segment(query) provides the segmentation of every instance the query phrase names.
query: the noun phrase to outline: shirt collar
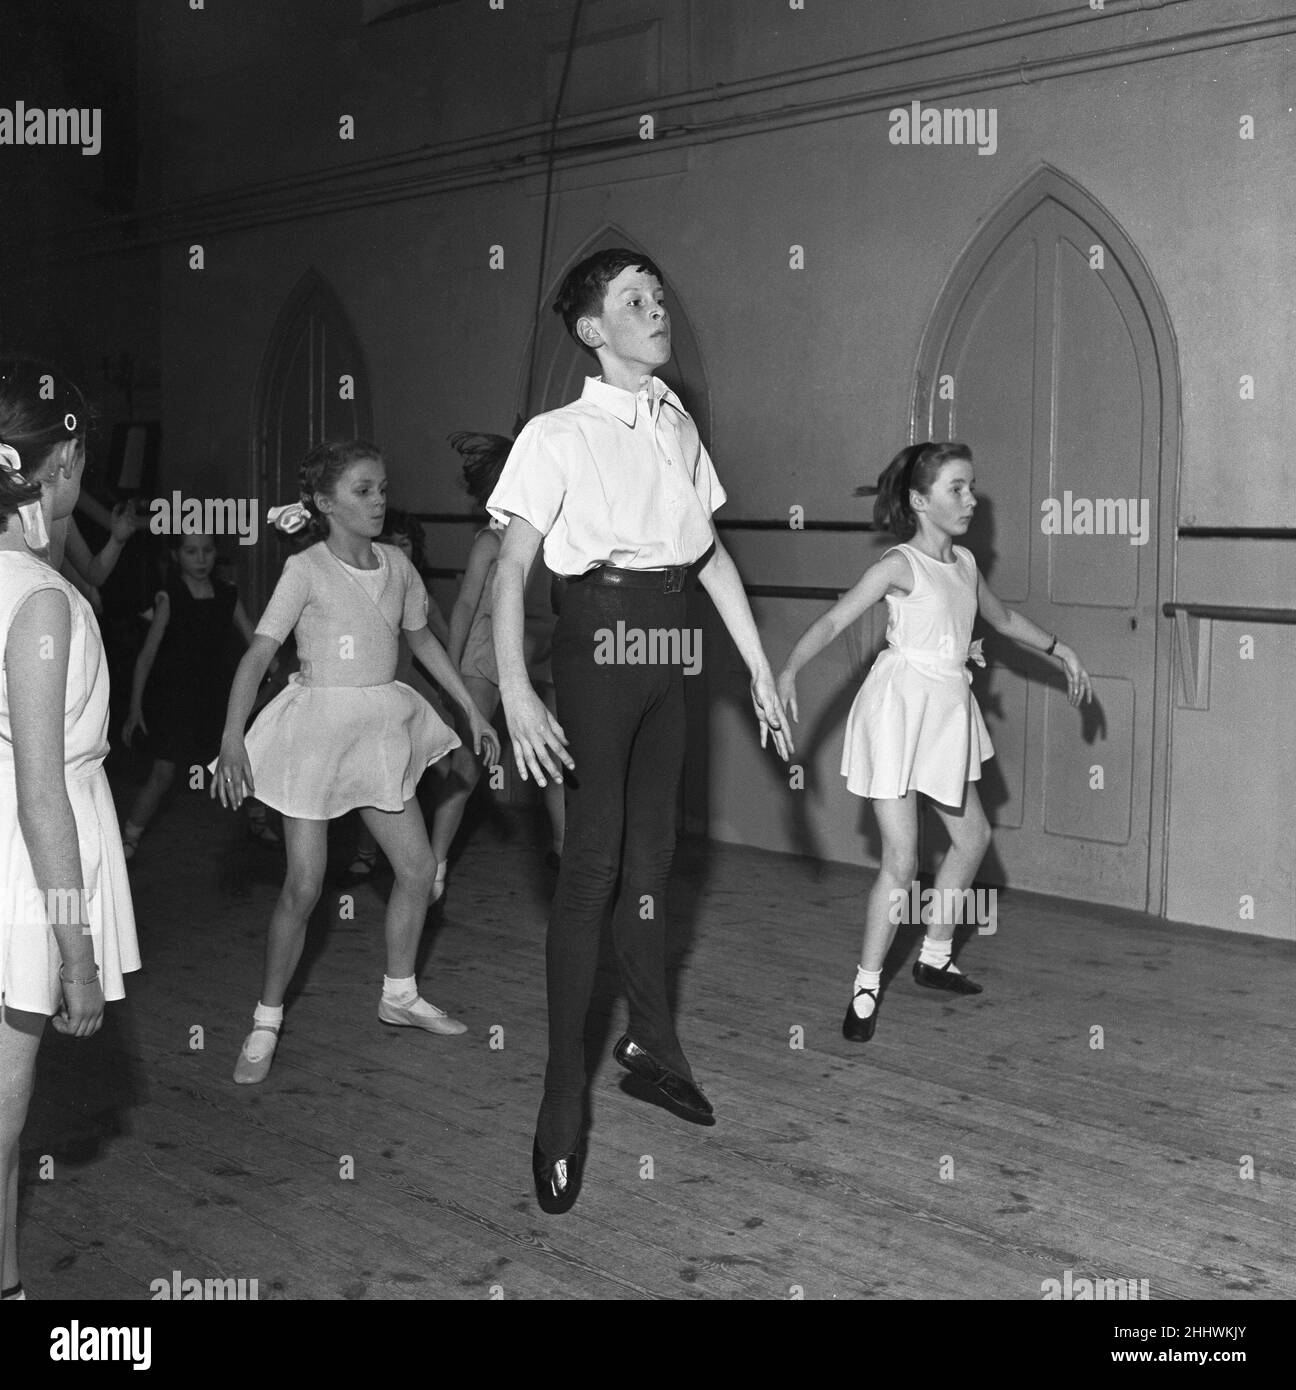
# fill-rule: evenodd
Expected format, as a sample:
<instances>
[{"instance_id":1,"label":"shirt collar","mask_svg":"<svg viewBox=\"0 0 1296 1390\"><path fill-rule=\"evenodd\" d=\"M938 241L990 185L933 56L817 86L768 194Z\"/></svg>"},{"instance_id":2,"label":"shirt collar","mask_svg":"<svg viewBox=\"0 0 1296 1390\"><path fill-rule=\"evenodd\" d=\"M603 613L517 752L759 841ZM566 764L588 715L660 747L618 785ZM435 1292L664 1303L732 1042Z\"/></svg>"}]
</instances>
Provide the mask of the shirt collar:
<instances>
[{"instance_id":1,"label":"shirt collar","mask_svg":"<svg viewBox=\"0 0 1296 1390\"><path fill-rule=\"evenodd\" d=\"M599 406L632 428L636 419L638 395L606 383L601 377L586 377L581 399L589 401ZM654 376L649 379L650 409L654 415L664 401L683 414L683 407L678 397L665 382Z\"/></svg>"}]
</instances>

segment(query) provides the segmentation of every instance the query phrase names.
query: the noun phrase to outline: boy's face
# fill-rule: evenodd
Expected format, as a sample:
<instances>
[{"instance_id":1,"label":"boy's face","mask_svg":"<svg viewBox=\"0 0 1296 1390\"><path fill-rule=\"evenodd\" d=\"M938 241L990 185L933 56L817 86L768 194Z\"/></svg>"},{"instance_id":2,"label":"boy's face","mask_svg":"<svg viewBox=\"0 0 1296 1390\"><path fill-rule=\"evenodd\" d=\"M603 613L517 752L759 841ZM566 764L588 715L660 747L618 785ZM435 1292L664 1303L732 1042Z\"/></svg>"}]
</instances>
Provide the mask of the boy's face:
<instances>
[{"instance_id":1,"label":"boy's face","mask_svg":"<svg viewBox=\"0 0 1296 1390\"><path fill-rule=\"evenodd\" d=\"M664 304L664 291L656 275L627 266L607 285L601 314L583 317L577 325L581 340L596 351L605 375L650 375L668 362L671 356L670 318Z\"/></svg>"}]
</instances>

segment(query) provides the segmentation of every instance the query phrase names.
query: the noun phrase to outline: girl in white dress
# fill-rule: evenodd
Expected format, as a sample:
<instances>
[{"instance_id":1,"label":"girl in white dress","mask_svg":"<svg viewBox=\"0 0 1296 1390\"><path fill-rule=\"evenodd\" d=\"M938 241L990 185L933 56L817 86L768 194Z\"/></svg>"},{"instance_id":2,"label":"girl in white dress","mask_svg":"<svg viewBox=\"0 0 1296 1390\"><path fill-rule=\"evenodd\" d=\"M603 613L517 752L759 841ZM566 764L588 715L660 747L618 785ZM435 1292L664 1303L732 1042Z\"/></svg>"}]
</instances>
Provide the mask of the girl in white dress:
<instances>
[{"instance_id":1,"label":"girl in white dress","mask_svg":"<svg viewBox=\"0 0 1296 1390\"><path fill-rule=\"evenodd\" d=\"M6 1299L22 1297L16 1242L19 1138L27 1115L39 1042L49 1016L56 1031L87 1039L101 1027L106 1001L124 998L123 974L140 968L134 918L113 798L101 765L108 751L109 675L97 624L88 601L50 565L50 532L76 505L83 470L87 408L78 390L50 368L28 360L0 359L0 733L0 1201L0 1293Z\"/></svg>"},{"instance_id":2,"label":"girl in white dress","mask_svg":"<svg viewBox=\"0 0 1296 1390\"><path fill-rule=\"evenodd\" d=\"M302 953L308 919L320 895L327 856L327 822L356 808L391 864L396 878L386 910L387 973L378 1010L382 1022L448 1034L463 1033L465 1026L419 996L415 979L416 952L438 868L414 791L425 768L461 743L423 697L395 677L402 629L413 652L464 712L476 752L493 764L499 757L499 740L472 700L444 650L427 629L427 591L412 565L398 548L374 543L385 523L387 481L382 455L371 443L322 443L310 451L300 469L301 502L293 507L320 540L289 559L234 678L211 792L231 807L250 794L282 813L288 872L269 927L261 997L233 1076L240 1085L262 1082L268 1074L282 1024L284 995ZM301 665L285 689L265 707L244 739L244 726L269 663L290 632L294 632ZM294 519L281 516L276 524L291 530Z\"/></svg>"},{"instance_id":3,"label":"girl in white dress","mask_svg":"<svg viewBox=\"0 0 1296 1390\"><path fill-rule=\"evenodd\" d=\"M905 919L917 873L918 793L930 798L952 841L937 874L930 916L924 907L926 935L912 974L920 985L964 995L982 992L951 961L955 916L942 905L962 902L989 845L991 832L976 789L981 763L993 755L989 735L971 688L968 660L984 665L979 642L969 643L977 611L997 632L1056 657L1066 670L1071 705L1091 697L1090 679L1073 651L1025 617L1004 607L979 575L974 557L953 539L966 533L976 505L971 451L964 444L924 442L901 451L878 479L874 524L906 542L887 551L837 603L802 634L778 679L778 692L794 721L797 717L795 679L799 670L883 596L888 604L887 648L876 659L849 712L841 769L851 793L872 799L882 837L881 865L868 900L862 954L842 1032L849 1041L867 1041L875 1031L883 964L900 921Z\"/></svg>"}]
</instances>

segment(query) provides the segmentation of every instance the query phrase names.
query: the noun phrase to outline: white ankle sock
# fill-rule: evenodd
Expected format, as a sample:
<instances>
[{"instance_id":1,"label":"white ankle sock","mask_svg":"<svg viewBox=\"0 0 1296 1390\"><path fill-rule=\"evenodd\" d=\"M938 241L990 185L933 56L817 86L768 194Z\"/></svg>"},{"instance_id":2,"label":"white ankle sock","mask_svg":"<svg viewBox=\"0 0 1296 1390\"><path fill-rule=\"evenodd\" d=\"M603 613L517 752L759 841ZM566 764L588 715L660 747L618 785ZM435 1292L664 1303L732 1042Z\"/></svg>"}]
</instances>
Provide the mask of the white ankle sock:
<instances>
[{"instance_id":1,"label":"white ankle sock","mask_svg":"<svg viewBox=\"0 0 1296 1390\"><path fill-rule=\"evenodd\" d=\"M259 1002L254 1011L254 1029L248 1036L242 1048L249 1061L258 1062L273 1053L277 1045L278 1030L283 1022L284 1006L265 1006Z\"/></svg>"},{"instance_id":2,"label":"white ankle sock","mask_svg":"<svg viewBox=\"0 0 1296 1390\"><path fill-rule=\"evenodd\" d=\"M418 996L416 977L395 978L384 976L382 1000L397 1007L408 1007Z\"/></svg>"},{"instance_id":3,"label":"white ankle sock","mask_svg":"<svg viewBox=\"0 0 1296 1390\"><path fill-rule=\"evenodd\" d=\"M951 963L952 947L952 940L938 941L925 934L919 959L920 963L937 969L948 968L949 974L958 974L962 973Z\"/></svg>"},{"instance_id":4,"label":"white ankle sock","mask_svg":"<svg viewBox=\"0 0 1296 1390\"><path fill-rule=\"evenodd\" d=\"M869 1017L877 1007L877 994L880 988L881 971L869 971L861 965L857 969L854 986L855 991L864 990L873 990L873 995L856 994L852 1006L857 1017L863 1019Z\"/></svg>"}]
</instances>

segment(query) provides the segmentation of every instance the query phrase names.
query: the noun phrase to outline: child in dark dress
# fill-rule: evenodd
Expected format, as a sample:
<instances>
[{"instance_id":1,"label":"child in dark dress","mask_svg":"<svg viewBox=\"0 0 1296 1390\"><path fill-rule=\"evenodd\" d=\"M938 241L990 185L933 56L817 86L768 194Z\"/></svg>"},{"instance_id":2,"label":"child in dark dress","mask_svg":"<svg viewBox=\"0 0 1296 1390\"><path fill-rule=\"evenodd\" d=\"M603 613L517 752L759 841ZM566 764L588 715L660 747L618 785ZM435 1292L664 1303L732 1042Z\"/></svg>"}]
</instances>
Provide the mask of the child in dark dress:
<instances>
[{"instance_id":1,"label":"child in dark dress","mask_svg":"<svg viewBox=\"0 0 1296 1390\"><path fill-rule=\"evenodd\" d=\"M148 735L152 764L148 780L137 796L122 832L124 852L128 861L135 855L146 827L174 781L176 768L206 764L220 746L231 674L228 660L231 626L247 646L253 630L234 586L215 576L216 546L211 535L179 536L171 553L175 566L165 588L156 593L152 623L135 665L130 711L122 732L128 748L137 728Z\"/></svg>"}]
</instances>

